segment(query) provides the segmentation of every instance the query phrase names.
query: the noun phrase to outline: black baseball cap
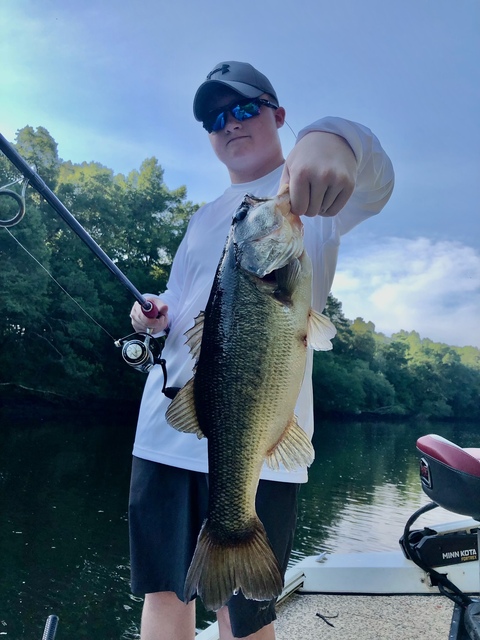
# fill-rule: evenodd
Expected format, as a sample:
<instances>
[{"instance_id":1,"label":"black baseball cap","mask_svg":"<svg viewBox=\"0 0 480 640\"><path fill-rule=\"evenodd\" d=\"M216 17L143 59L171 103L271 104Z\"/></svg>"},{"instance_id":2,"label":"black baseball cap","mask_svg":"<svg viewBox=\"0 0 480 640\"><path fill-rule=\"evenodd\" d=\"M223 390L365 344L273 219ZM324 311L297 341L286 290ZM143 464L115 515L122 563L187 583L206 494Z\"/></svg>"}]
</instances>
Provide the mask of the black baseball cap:
<instances>
[{"instance_id":1,"label":"black baseball cap","mask_svg":"<svg viewBox=\"0 0 480 640\"><path fill-rule=\"evenodd\" d=\"M233 90L241 96L247 98L256 98L265 93L273 97L278 105L278 99L275 91L269 80L249 63L234 61L228 61L217 64L207 76L206 79L198 89L195 95L194 100L193 109L196 120L203 121L210 110L209 105L210 100L215 90L220 86L225 86Z\"/></svg>"}]
</instances>

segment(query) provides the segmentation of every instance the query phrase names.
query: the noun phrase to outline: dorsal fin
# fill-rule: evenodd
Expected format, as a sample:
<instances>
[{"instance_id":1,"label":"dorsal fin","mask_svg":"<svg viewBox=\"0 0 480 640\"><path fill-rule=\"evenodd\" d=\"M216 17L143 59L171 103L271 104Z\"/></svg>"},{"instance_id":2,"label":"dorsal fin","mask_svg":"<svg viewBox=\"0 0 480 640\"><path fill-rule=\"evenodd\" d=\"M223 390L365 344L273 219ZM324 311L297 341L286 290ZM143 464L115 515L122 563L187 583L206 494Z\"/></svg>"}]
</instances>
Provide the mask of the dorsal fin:
<instances>
[{"instance_id":1,"label":"dorsal fin","mask_svg":"<svg viewBox=\"0 0 480 640\"><path fill-rule=\"evenodd\" d=\"M203 333L204 323L204 313L202 310L194 320L194 325L189 330L184 333L187 338L186 345L189 347L191 355L195 360L195 362L198 362Z\"/></svg>"}]
</instances>

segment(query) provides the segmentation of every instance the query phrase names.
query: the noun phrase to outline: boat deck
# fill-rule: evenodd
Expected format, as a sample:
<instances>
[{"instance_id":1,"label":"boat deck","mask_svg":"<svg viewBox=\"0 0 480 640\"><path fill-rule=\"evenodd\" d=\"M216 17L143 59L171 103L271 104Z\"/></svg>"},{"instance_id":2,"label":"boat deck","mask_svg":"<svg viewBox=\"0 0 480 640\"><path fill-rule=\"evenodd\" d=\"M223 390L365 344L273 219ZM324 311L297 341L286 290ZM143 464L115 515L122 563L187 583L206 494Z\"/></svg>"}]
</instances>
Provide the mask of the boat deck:
<instances>
[{"instance_id":1,"label":"boat deck","mask_svg":"<svg viewBox=\"0 0 480 640\"><path fill-rule=\"evenodd\" d=\"M332 595L293 593L278 606L278 618L276 624L276 640L318 640L322 639L341 640L417 640L448 639L453 610L453 603L441 595L405 596L390 596ZM325 620L321 618L316 614L324 616Z\"/></svg>"},{"instance_id":2,"label":"boat deck","mask_svg":"<svg viewBox=\"0 0 480 640\"><path fill-rule=\"evenodd\" d=\"M276 640L436 640L451 639L450 628L454 605L446 597L438 595L427 595L381 596L309 594L294 592L283 600L277 607ZM197 636L198 640L219 640L218 627L216 623ZM461 636L452 636L456 639Z\"/></svg>"},{"instance_id":3,"label":"boat deck","mask_svg":"<svg viewBox=\"0 0 480 640\"><path fill-rule=\"evenodd\" d=\"M277 602L276 639L284 640L465 640L461 608L454 609L453 602L440 594L438 588L431 585L426 573L406 558L402 551L351 554L325 554L305 558L286 571L284 589ZM465 593L476 594L478 589L478 561L448 566L448 575ZM216 622L198 635L196 640L220 640Z\"/></svg>"}]
</instances>

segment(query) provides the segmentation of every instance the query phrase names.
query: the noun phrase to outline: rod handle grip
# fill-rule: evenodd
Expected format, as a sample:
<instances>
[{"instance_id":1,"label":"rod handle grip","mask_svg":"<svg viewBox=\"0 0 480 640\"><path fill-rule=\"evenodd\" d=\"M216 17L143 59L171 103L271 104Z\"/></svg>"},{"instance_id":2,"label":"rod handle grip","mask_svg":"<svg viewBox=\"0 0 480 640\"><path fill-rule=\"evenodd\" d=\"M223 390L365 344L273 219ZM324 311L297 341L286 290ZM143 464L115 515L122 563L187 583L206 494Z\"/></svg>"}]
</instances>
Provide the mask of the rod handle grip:
<instances>
[{"instance_id":1,"label":"rod handle grip","mask_svg":"<svg viewBox=\"0 0 480 640\"><path fill-rule=\"evenodd\" d=\"M160 315L158 308L152 301L146 299L146 303L142 306L142 311L145 316L149 318L154 319L158 318Z\"/></svg>"}]
</instances>

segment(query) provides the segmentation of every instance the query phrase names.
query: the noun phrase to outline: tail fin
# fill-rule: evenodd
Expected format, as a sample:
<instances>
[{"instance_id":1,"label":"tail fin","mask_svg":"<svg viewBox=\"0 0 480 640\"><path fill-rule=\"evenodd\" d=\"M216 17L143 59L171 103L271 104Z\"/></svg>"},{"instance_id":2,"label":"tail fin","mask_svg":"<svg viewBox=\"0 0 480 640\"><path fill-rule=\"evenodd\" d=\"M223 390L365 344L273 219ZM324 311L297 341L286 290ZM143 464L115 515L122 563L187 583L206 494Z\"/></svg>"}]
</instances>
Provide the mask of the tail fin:
<instances>
[{"instance_id":1,"label":"tail fin","mask_svg":"<svg viewBox=\"0 0 480 640\"><path fill-rule=\"evenodd\" d=\"M184 598L187 603L197 593L200 597L206 609L216 611L226 604L229 599L240 590L247 599L260 600L270 600L280 595L283 587L283 580L280 568L270 545L263 526L258 517L250 530L237 541L218 541L209 529L208 518L204 523L198 539L197 546L186 578Z\"/></svg>"}]
</instances>

